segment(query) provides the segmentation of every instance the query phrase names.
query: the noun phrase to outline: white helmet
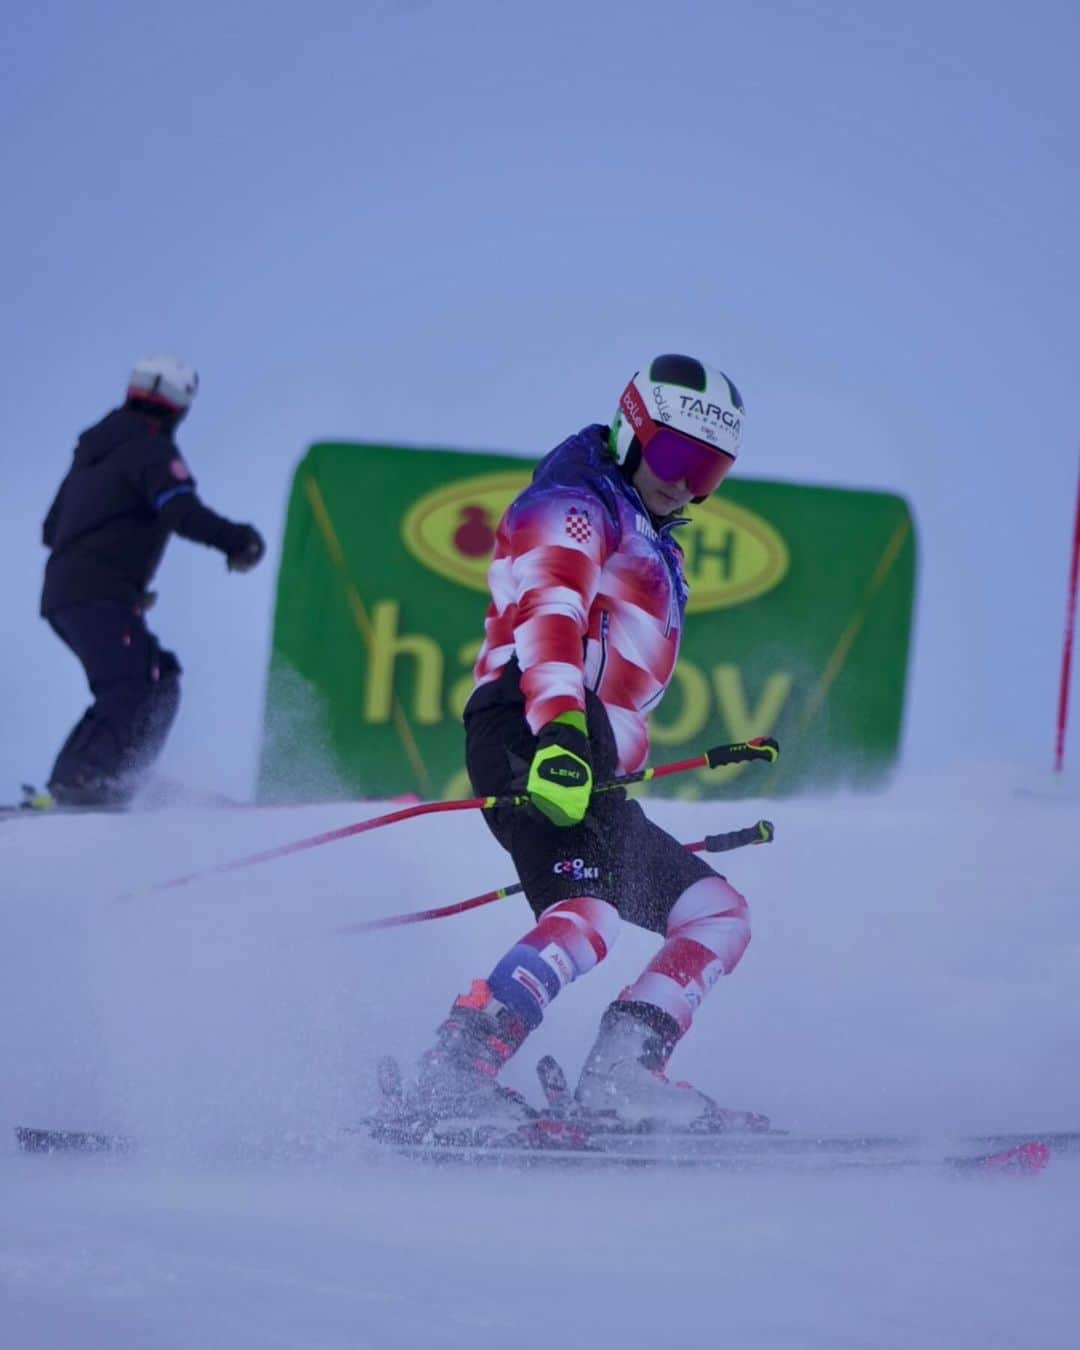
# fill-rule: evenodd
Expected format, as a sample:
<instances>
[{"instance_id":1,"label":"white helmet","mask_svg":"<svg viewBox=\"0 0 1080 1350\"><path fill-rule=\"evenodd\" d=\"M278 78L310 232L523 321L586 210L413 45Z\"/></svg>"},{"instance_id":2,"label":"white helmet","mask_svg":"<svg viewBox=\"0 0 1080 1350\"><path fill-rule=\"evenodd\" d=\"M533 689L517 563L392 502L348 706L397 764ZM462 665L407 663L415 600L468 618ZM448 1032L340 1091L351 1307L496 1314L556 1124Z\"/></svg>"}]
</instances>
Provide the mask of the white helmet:
<instances>
[{"instance_id":1,"label":"white helmet","mask_svg":"<svg viewBox=\"0 0 1080 1350\"><path fill-rule=\"evenodd\" d=\"M636 373L624 391L611 430L610 445L618 463L625 465L635 444L650 462L654 453L659 459L667 448L671 462L676 462L675 441L686 438L705 452L707 448L719 454L701 453L694 480L703 486L715 478L714 490L738 455L745 415L743 402L735 385L724 373L686 355L668 354L656 357L645 367ZM710 463L717 465L717 472L710 470Z\"/></svg>"},{"instance_id":2,"label":"white helmet","mask_svg":"<svg viewBox=\"0 0 1080 1350\"><path fill-rule=\"evenodd\" d=\"M140 359L133 368L128 384L127 397L162 405L180 414L188 410L198 389L198 374L192 366L172 355L157 355Z\"/></svg>"}]
</instances>

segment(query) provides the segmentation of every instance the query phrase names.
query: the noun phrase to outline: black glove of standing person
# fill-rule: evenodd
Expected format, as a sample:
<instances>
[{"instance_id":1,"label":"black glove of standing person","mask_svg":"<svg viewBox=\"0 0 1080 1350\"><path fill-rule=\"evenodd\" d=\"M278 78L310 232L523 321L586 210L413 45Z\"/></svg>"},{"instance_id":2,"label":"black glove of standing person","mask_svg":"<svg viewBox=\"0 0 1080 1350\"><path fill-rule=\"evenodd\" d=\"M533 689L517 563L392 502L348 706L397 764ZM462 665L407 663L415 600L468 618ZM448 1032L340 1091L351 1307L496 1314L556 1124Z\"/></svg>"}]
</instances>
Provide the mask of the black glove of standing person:
<instances>
[{"instance_id":1,"label":"black glove of standing person","mask_svg":"<svg viewBox=\"0 0 1080 1350\"><path fill-rule=\"evenodd\" d=\"M259 532L251 525L245 524L236 526L236 541L227 554L227 566L229 571L240 572L247 572L256 566L265 554L265 543Z\"/></svg>"}]
</instances>

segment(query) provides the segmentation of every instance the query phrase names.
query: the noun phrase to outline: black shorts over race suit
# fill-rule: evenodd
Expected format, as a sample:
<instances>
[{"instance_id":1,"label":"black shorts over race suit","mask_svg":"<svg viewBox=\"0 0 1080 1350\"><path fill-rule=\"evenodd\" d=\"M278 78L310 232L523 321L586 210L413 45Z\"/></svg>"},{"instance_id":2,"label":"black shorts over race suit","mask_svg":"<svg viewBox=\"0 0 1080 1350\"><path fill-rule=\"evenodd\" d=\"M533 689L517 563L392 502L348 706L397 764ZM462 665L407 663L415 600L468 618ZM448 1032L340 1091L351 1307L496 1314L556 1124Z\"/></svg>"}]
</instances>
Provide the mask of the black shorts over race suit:
<instances>
[{"instance_id":1,"label":"black shorts over race suit","mask_svg":"<svg viewBox=\"0 0 1080 1350\"><path fill-rule=\"evenodd\" d=\"M688 886L718 873L645 816L639 804L629 799L624 788L593 794L585 819L579 826L557 827L533 807L499 808L483 812L490 829L512 857L528 902L537 916L559 901L586 896L601 899L615 906L622 920L664 936L670 910ZM517 660L511 660L497 680L475 689L465 709L466 763L474 792L482 797L522 794L537 741L526 721ZM617 756L614 735L603 704L594 693L586 691L586 717L596 784L616 776Z\"/></svg>"}]
</instances>

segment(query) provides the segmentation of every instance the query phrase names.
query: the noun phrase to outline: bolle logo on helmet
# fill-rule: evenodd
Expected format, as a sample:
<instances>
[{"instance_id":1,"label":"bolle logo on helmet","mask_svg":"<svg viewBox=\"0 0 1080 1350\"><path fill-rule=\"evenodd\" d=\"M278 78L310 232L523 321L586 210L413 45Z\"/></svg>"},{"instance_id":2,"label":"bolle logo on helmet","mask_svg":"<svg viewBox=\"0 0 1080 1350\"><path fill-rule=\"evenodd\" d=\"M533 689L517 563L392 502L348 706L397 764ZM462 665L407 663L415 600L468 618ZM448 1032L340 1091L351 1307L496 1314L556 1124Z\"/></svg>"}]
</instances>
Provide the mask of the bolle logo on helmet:
<instances>
[{"instance_id":1,"label":"bolle logo on helmet","mask_svg":"<svg viewBox=\"0 0 1080 1350\"><path fill-rule=\"evenodd\" d=\"M635 386L631 382L624 391L620 401L621 405L636 433L640 431L650 420L647 411Z\"/></svg>"},{"instance_id":2,"label":"bolle logo on helmet","mask_svg":"<svg viewBox=\"0 0 1080 1350\"><path fill-rule=\"evenodd\" d=\"M664 387L659 384L654 384L652 391L653 398L659 419L666 424L671 422L673 414L664 393Z\"/></svg>"}]
</instances>

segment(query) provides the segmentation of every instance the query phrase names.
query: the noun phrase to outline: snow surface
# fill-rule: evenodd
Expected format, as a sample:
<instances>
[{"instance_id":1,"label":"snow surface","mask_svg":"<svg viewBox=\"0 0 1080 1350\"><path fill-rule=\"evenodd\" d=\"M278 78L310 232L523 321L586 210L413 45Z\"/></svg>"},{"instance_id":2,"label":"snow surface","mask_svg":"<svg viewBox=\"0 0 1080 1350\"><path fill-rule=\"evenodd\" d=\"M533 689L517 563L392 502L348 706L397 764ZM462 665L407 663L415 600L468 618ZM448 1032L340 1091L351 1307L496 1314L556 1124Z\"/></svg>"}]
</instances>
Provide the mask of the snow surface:
<instances>
[{"instance_id":1,"label":"snow surface","mask_svg":"<svg viewBox=\"0 0 1080 1350\"><path fill-rule=\"evenodd\" d=\"M146 893L152 883L358 819L380 808L341 805L249 811L175 809L133 816L16 821L0 826L0 1071L0 1347L129 1348L591 1346L733 1345L762 1350L912 1350L1075 1345L1080 1324L1080 1160L1062 1158L1038 1179L962 1179L936 1173L795 1175L779 1172L493 1170L430 1166L327 1144L330 1128L373 1104L373 1063L386 1049L415 1056L456 994L530 924L520 897L454 918L362 937L336 937L335 925L460 900L514 879L505 858L474 816L428 817L169 892ZM792 1130L957 1132L1080 1129L1080 940L1075 803L1011 795L1003 774L907 783L874 797L726 804L650 803L649 812L685 840L769 815L779 827L775 845L733 854L721 864L750 901L756 936L740 969L711 995L674 1065L731 1104L765 1110ZM577 1069L602 1008L652 951L656 939L628 928L606 964L564 995L512 1067L511 1079L532 1092L532 1065L548 1049ZM27 1158L14 1152L13 1124L125 1130L142 1144L136 1158Z\"/></svg>"}]
</instances>

